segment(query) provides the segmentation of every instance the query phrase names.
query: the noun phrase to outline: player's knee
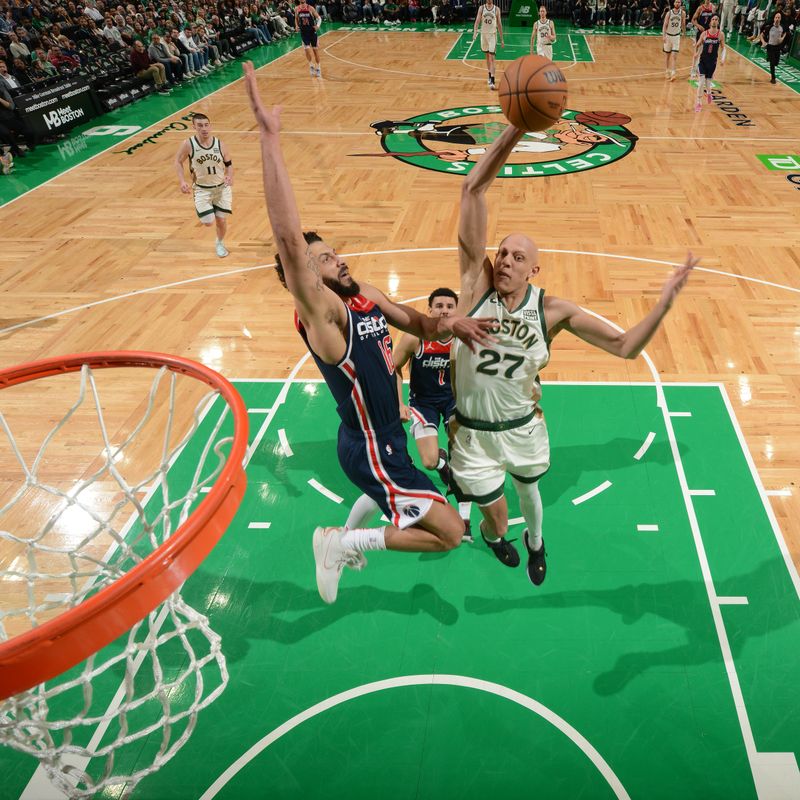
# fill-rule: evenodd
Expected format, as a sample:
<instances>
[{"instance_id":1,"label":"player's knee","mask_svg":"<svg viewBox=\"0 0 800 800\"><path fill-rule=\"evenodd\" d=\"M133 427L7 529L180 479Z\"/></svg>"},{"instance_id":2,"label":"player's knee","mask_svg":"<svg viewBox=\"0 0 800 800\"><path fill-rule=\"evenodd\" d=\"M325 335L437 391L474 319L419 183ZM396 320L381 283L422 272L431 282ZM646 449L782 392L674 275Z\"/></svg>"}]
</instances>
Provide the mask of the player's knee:
<instances>
[{"instance_id":1,"label":"player's knee","mask_svg":"<svg viewBox=\"0 0 800 800\"><path fill-rule=\"evenodd\" d=\"M200 220L202 225L209 227L213 225L214 224L214 220L213 216L208 218L204 218Z\"/></svg>"},{"instance_id":2,"label":"player's knee","mask_svg":"<svg viewBox=\"0 0 800 800\"><path fill-rule=\"evenodd\" d=\"M446 551L454 549L460 545L465 529L464 522L453 507L450 506L453 513L448 515L446 522L442 527L440 533L440 540L442 544L442 549Z\"/></svg>"}]
</instances>

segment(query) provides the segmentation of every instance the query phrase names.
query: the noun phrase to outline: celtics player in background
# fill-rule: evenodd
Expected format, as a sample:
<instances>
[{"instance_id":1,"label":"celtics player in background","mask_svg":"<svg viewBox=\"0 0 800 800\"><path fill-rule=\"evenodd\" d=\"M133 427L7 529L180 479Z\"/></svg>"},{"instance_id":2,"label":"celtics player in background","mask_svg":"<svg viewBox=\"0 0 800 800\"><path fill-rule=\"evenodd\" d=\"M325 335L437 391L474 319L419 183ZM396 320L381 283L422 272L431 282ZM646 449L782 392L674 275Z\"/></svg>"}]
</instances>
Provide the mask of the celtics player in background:
<instances>
[{"instance_id":1,"label":"celtics player in background","mask_svg":"<svg viewBox=\"0 0 800 800\"><path fill-rule=\"evenodd\" d=\"M215 223L217 236L215 246L216 253L221 259L229 254L224 244L228 217L232 212L232 198L233 168L230 154L222 141L212 135L210 119L205 115L197 112L191 120L196 134L182 144L176 155L174 163L179 180L181 193L187 194L192 190L185 179L184 163L188 157L193 183L195 207L201 223L207 227Z\"/></svg>"},{"instance_id":2,"label":"celtics player in background","mask_svg":"<svg viewBox=\"0 0 800 800\"><path fill-rule=\"evenodd\" d=\"M487 190L524 132L508 125L469 174L462 187L459 227L459 253L461 280L459 313L496 319L495 343L480 346L473 352L455 342L451 362L456 403L455 419L450 426L450 466L457 499L477 502L482 513L481 536L499 560L510 568L520 565L519 553L505 537L508 530L508 508L504 492L506 473L511 475L526 525L522 538L528 554L527 573L532 584L540 585L546 576L545 550L542 535L542 503L537 483L550 467L549 433L534 390L538 374L549 359L551 341L562 331L568 331L594 346L625 359L636 358L656 331L698 261L689 253L683 266L676 268L664 284L658 303L642 320L622 334L569 300L544 295L544 290L528 282L540 272L537 244L522 232L505 236L492 260L486 257L487 231Z\"/></svg>"},{"instance_id":3,"label":"celtics player in background","mask_svg":"<svg viewBox=\"0 0 800 800\"><path fill-rule=\"evenodd\" d=\"M485 53L488 73L488 87L492 90L496 90L495 79L495 55L498 34L500 39L500 46L504 47L504 40L501 19L501 13L499 7L491 0L487 0L487 2L479 6L474 25L473 42L477 36L480 25L481 43L481 50Z\"/></svg>"},{"instance_id":4,"label":"celtics player in background","mask_svg":"<svg viewBox=\"0 0 800 800\"><path fill-rule=\"evenodd\" d=\"M534 24L531 39L531 53L542 56L552 61L553 55L552 45L556 39L555 26L553 22L547 18L547 11L544 5L539 5L539 18Z\"/></svg>"},{"instance_id":5,"label":"celtics player in background","mask_svg":"<svg viewBox=\"0 0 800 800\"><path fill-rule=\"evenodd\" d=\"M665 55L665 62L666 76L671 81L675 80L677 55L680 48L681 37L685 35L686 27L686 14L683 8L682 0L674 0L672 7L664 16L662 28L663 42L663 48Z\"/></svg>"}]
</instances>

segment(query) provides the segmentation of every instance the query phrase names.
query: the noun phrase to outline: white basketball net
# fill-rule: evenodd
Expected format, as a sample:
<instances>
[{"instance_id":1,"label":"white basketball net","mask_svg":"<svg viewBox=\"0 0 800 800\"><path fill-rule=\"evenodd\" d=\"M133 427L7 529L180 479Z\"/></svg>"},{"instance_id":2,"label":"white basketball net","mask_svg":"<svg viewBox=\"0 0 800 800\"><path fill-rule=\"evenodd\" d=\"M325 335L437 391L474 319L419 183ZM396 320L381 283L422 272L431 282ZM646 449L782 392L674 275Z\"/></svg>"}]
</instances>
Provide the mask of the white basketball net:
<instances>
[{"instance_id":1,"label":"white basketball net","mask_svg":"<svg viewBox=\"0 0 800 800\"><path fill-rule=\"evenodd\" d=\"M40 443L33 458L24 457L4 414L0 412L0 429L6 434L3 467L22 470L13 490L0 497L0 529L0 546L0 642L37 626L78 604L118 579L163 543L186 518L204 488L212 485L223 467L228 439L219 435L229 410L226 404L191 474L177 490L168 479L168 469L200 425L217 393L209 392L195 407L186 432L175 432L176 374L162 366L153 379L143 413L120 444L111 444L94 375L86 364L81 370L79 396ZM141 779L160 768L185 744L195 727L198 712L215 700L227 685L228 675L219 637L209 626L207 618L191 608L177 591L125 635L64 674L0 703L0 743L37 757L51 783L70 798L93 796L108 786L122 784L125 797ZM68 434L71 422L80 415L97 419L100 435L88 467L59 486L47 473L56 441ZM124 474L128 456L142 437L156 442L158 467L135 479ZM31 510L44 500L50 501L50 511L37 522ZM98 494L115 501L98 509ZM69 539L70 519L82 522Z\"/></svg>"}]
</instances>

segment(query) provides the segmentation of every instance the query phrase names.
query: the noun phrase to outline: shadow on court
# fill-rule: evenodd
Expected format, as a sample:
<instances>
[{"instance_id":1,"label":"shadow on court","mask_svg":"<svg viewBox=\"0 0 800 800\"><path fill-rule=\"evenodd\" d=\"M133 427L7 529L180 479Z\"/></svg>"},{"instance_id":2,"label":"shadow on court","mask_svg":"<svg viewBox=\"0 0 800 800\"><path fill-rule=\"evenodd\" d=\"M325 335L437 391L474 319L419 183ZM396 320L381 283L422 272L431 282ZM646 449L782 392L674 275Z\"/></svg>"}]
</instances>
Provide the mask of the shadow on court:
<instances>
[{"instance_id":1,"label":"shadow on court","mask_svg":"<svg viewBox=\"0 0 800 800\"><path fill-rule=\"evenodd\" d=\"M642 440L617 437L601 444L594 444L566 446L551 445L551 469L541 480L541 490L545 505L558 499L570 489L574 495L581 474L585 471L597 472L598 476L627 468L656 464L663 466L672 466L674 462L670 445L667 441L655 442L649 447L642 462L636 462L633 457L642 445ZM679 450L682 457L686 457L691 448L679 444Z\"/></svg>"},{"instance_id":2,"label":"shadow on court","mask_svg":"<svg viewBox=\"0 0 800 800\"><path fill-rule=\"evenodd\" d=\"M607 696L622 691L631 682L653 668L682 667L722 661L722 656L703 582L698 580L647 584L631 584L608 590L561 591L553 594L534 593L524 598L490 598L471 596L465 598L465 612L478 615L501 614L522 610L585 608L606 608L617 614L624 625L632 625L648 615L664 619L684 629L685 641L677 646L661 650L645 649L621 653L611 668L597 675L593 683L597 694ZM800 614L784 561L776 559L759 564L752 572L714 583L718 597L747 595L749 605L722 607L733 657L738 658L751 640L763 638L781 629L800 622ZM624 640L619 638L616 647L624 647Z\"/></svg>"},{"instance_id":3,"label":"shadow on court","mask_svg":"<svg viewBox=\"0 0 800 800\"><path fill-rule=\"evenodd\" d=\"M270 640L283 644L295 644L344 618L357 614L371 614L382 611L405 616L426 615L443 625L452 626L459 620L459 611L454 605L443 599L434 587L428 584L417 584L406 591L391 591L372 586L341 587L335 605L325 605L315 589L306 588L289 581L259 582L228 576L221 580L216 576L198 571L183 589L183 596L188 603L209 616L212 626L222 637L226 657L233 662L247 655L250 639ZM208 585L217 585L217 594L222 593L237 601L224 606L215 602L215 596L208 593Z\"/></svg>"}]
</instances>

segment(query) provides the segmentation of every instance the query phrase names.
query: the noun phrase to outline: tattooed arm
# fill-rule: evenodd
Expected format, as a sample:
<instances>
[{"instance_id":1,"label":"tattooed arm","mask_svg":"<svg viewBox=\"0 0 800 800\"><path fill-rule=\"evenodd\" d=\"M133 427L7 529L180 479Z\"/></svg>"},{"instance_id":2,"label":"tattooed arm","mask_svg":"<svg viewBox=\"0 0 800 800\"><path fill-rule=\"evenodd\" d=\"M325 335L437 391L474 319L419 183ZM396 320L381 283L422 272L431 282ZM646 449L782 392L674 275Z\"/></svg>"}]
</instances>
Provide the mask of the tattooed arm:
<instances>
[{"instance_id":1,"label":"tattooed arm","mask_svg":"<svg viewBox=\"0 0 800 800\"><path fill-rule=\"evenodd\" d=\"M320 273L318 258L311 253L303 237L297 205L280 145L280 107L274 107L270 112L263 106L258 90L256 76L251 63L244 64L246 88L252 110L260 131L263 183L268 215L283 268L286 285L292 295L299 318L305 328L312 348L326 363L337 363L345 353L344 331L347 319L345 307L336 294L324 285Z\"/></svg>"}]
</instances>

